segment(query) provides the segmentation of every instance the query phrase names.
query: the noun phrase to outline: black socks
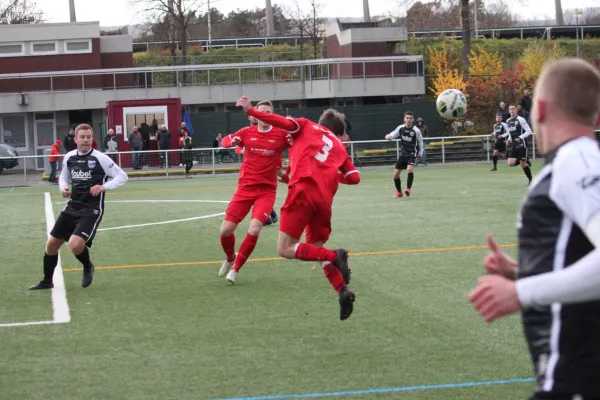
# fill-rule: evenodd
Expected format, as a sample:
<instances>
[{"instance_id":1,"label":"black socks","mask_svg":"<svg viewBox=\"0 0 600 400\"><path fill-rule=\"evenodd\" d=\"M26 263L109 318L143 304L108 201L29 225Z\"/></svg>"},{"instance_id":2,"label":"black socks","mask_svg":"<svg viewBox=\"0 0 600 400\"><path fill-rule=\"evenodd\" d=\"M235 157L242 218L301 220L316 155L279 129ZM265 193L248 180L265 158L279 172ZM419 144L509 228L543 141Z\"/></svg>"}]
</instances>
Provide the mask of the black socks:
<instances>
[{"instance_id":1,"label":"black socks","mask_svg":"<svg viewBox=\"0 0 600 400\"><path fill-rule=\"evenodd\" d=\"M45 254L43 263L44 269L44 282L51 283L53 282L53 275L58 262L58 254L54 255L51 255Z\"/></svg>"}]
</instances>

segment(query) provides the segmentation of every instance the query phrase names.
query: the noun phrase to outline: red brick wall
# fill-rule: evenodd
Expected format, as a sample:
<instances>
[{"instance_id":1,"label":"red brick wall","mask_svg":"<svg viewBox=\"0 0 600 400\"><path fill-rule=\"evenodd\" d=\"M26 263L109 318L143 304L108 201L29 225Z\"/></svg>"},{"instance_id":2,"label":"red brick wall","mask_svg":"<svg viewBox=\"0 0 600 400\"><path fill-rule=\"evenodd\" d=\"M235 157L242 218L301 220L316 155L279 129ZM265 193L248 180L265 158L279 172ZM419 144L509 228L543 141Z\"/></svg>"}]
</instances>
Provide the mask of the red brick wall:
<instances>
[{"instance_id":1,"label":"red brick wall","mask_svg":"<svg viewBox=\"0 0 600 400\"><path fill-rule=\"evenodd\" d=\"M125 68L133 66L132 53L100 53L100 38L92 39L92 53L86 54L65 54L42 56L33 56L0 58L0 74L38 72L79 70L113 68ZM113 76L96 75L98 76L86 76L82 82L81 76L52 78L52 90L81 90L83 85L88 89L113 88ZM40 91L47 91L51 89L50 77L30 79L0 80L0 92L6 93ZM121 87L131 87L133 82L133 75L123 75L117 77L117 85Z\"/></svg>"},{"instance_id":2,"label":"red brick wall","mask_svg":"<svg viewBox=\"0 0 600 400\"><path fill-rule=\"evenodd\" d=\"M101 53L101 69L124 68L133 68L133 58L132 53ZM133 74L120 74L116 76L116 87L133 87ZM114 88L115 82L112 75L104 75L103 80L103 88Z\"/></svg>"}]
</instances>

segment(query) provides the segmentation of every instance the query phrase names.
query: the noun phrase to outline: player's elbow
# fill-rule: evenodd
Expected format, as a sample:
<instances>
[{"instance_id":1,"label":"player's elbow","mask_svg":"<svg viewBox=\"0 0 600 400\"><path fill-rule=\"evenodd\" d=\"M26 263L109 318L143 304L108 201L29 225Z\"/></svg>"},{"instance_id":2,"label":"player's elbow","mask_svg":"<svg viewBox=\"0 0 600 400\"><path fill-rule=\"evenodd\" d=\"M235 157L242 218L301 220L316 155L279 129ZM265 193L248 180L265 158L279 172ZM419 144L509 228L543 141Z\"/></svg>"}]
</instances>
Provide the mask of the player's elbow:
<instances>
[{"instance_id":1,"label":"player's elbow","mask_svg":"<svg viewBox=\"0 0 600 400\"><path fill-rule=\"evenodd\" d=\"M354 173L352 174L351 174L346 177L346 181L348 185L356 185L360 183L360 174L358 173Z\"/></svg>"}]
</instances>

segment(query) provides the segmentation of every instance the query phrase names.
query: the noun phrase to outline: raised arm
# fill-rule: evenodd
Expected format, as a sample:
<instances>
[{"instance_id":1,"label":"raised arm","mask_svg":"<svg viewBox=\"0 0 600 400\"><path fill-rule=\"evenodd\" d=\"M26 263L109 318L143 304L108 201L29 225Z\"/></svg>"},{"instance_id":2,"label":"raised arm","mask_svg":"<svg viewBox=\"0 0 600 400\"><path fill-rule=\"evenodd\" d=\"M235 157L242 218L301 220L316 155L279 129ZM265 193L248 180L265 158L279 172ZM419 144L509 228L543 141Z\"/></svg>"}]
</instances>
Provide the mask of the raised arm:
<instances>
[{"instance_id":1,"label":"raised arm","mask_svg":"<svg viewBox=\"0 0 600 400\"><path fill-rule=\"evenodd\" d=\"M254 108L249 108L247 112L248 115L252 116L265 123L281 129L283 129L293 134L299 132L301 125L300 121L290 117L287 118L277 114L273 113L267 113L259 111Z\"/></svg>"},{"instance_id":2,"label":"raised arm","mask_svg":"<svg viewBox=\"0 0 600 400\"><path fill-rule=\"evenodd\" d=\"M387 135L386 134L385 139L390 140L394 139L400 136L400 129L405 126L403 125L399 125L396 129Z\"/></svg>"}]
</instances>

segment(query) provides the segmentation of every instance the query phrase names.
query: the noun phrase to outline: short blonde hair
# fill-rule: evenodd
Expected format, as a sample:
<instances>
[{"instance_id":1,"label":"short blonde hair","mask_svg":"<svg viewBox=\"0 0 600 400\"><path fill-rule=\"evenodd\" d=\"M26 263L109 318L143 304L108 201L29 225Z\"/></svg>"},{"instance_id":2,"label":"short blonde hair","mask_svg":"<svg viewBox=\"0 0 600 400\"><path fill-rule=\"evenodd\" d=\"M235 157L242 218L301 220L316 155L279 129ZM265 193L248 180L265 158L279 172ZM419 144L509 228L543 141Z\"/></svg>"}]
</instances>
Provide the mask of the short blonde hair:
<instances>
[{"instance_id":1,"label":"short blonde hair","mask_svg":"<svg viewBox=\"0 0 600 400\"><path fill-rule=\"evenodd\" d=\"M257 108L262 105L264 105L270 107L272 109L273 109L273 105L271 101L267 100L263 100L263 101L258 102L255 107L256 108Z\"/></svg>"},{"instance_id":2,"label":"short blonde hair","mask_svg":"<svg viewBox=\"0 0 600 400\"><path fill-rule=\"evenodd\" d=\"M86 124L79 124L75 129L75 136L77 136L77 133L80 131L84 130L88 130L92 132L92 134L94 133L93 129L90 125Z\"/></svg>"},{"instance_id":3,"label":"short blonde hair","mask_svg":"<svg viewBox=\"0 0 600 400\"><path fill-rule=\"evenodd\" d=\"M542 101L547 101L555 106L567 116L573 120L588 126L597 126L600 110L600 71L591 64L584 60L573 58L569 58L551 62L545 65L537 82L536 91Z\"/></svg>"}]
</instances>

